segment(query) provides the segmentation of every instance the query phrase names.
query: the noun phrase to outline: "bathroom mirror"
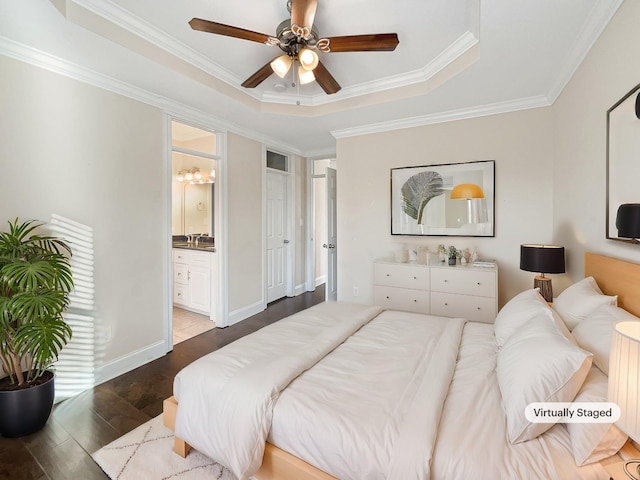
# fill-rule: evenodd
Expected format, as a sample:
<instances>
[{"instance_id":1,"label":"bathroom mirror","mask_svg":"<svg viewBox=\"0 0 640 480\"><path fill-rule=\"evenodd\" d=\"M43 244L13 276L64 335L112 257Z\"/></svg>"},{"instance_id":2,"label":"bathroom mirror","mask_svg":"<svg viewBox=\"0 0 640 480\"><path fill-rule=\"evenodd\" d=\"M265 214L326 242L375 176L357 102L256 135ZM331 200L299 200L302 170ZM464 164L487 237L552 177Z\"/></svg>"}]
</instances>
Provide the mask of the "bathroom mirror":
<instances>
[{"instance_id":1,"label":"bathroom mirror","mask_svg":"<svg viewBox=\"0 0 640 480\"><path fill-rule=\"evenodd\" d=\"M609 109L607 113L607 139L606 232L606 238L609 239L628 242L629 239L619 238L616 223L617 210L620 205L626 203L640 203L640 193L637 186L637 166L640 155L640 121L638 108L640 91L640 85L637 85Z\"/></svg>"},{"instance_id":2,"label":"bathroom mirror","mask_svg":"<svg viewBox=\"0 0 640 480\"><path fill-rule=\"evenodd\" d=\"M213 160L180 153L174 152L172 162L172 235L184 235L197 234L214 236L214 200L215 178L214 167L215 163Z\"/></svg>"}]
</instances>

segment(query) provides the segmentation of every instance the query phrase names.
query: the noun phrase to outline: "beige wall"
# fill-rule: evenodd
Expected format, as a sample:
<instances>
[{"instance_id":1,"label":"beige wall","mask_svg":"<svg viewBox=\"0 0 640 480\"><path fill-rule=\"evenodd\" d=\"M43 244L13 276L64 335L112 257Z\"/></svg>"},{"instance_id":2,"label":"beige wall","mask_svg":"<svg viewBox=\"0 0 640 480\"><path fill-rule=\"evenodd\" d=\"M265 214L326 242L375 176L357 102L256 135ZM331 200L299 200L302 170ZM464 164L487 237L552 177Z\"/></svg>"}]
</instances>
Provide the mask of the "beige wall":
<instances>
[{"instance_id":1,"label":"beige wall","mask_svg":"<svg viewBox=\"0 0 640 480\"><path fill-rule=\"evenodd\" d=\"M605 239L606 189L606 113L609 108L640 82L640 30L637 25L640 14L640 1L627 0L614 17L553 106L556 159L554 166L554 232L557 241L566 246L568 274L563 280L565 284L583 277L583 251L592 251L640 263L640 247ZM632 177L640 180L640 159L636 159L634 170L627 173ZM640 203L640 188L636 200Z\"/></svg>"},{"instance_id":2,"label":"beige wall","mask_svg":"<svg viewBox=\"0 0 640 480\"><path fill-rule=\"evenodd\" d=\"M338 299L367 303L373 301L373 260L391 256L397 244L425 245L434 251L440 242L460 248L477 248L480 256L497 259L500 268L499 295L500 305L516 293L532 285L534 275L519 270L519 244L535 242L547 243L553 240L553 141L551 108L537 109L337 140L338 193ZM476 160L496 160L496 201L495 238L391 236L390 231L390 169L396 167L463 162ZM353 287L359 287L359 298L352 297Z\"/></svg>"},{"instance_id":3,"label":"beige wall","mask_svg":"<svg viewBox=\"0 0 640 480\"><path fill-rule=\"evenodd\" d=\"M262 144L230 132L227 137L228 207L228 302L229 313L264 302L263 285L264 281L263 266L262 214L263 208L262 178L264 169Z\"/></svg>"},{"instance_id":4,"label":"beige wall","mask_svg":"<svg viewBox=\"0 0 640 480\"><path fill-rule=\"evenodd\" d=\"M95 321L97 340L96 350L98 368L162 341L164 336L163 286L166 273L162 271L165 212L163 193L164 147L162 114L160 110L0 55L0 129L3 133L0 143L0 228L5 229L7 220L17 217L24 219L34 218L48 221L54 212L93 228L94 237Z\"/></svg>"}]
</instances>

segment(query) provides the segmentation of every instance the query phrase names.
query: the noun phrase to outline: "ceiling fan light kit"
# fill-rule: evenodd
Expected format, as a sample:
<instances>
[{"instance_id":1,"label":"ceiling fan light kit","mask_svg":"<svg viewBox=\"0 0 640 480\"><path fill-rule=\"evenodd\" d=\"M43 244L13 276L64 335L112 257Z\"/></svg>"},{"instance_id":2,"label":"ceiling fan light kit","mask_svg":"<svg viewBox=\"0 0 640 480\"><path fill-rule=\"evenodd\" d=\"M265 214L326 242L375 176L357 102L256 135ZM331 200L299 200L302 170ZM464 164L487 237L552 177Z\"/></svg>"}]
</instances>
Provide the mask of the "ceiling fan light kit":
<instances>
[{"instance_id":1,"label":"ceiling fan light kit","mask_svg":"<svg viewBox=\"0 0 640 480\"><path fill-rule=\"evenodd\" d=\"M279 78L284 78L288 72L292 64L292 58L288 55L285 54L280 56L273 60L270 64L273 71Z\"/></svg>"},{"instance_id":2,"label":"ceiling fan light kit","mask_svg":"<svg viewBox=\"0 0 640 480\"><path fill-rule=\"evenodd\" d=\"M255 88L273 73L284 79L294 60L299 63L298 73L300 85L316 81L327 94L334 94L342 88L320 61L318 52L394 51L399 42L397 34L392 33L343 36L321 38L313 27L318 0L291 0L287 2L287 7L291 14L291 18L281 22L277 29L276 37L236 27L197 18L193 18L189 23L192 29L209 33L233 37L279 47L285 53L262 67L241 84L246 88Z\"/></svg>"}]
</instances>

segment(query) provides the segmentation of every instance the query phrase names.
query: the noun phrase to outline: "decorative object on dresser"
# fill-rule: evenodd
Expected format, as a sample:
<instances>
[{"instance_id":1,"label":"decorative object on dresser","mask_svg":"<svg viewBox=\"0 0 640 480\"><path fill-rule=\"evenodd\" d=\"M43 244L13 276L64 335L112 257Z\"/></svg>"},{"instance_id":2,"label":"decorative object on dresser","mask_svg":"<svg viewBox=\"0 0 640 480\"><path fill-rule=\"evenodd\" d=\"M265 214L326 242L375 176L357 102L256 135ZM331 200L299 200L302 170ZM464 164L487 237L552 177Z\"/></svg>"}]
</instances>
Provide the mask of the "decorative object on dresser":
<instances>
[{"instance_id":1,"label":"decorative object on dresser","mask_svg":"<svg viewBox=\"0 0 640 480\"><path fill-rule=\"evenodd\" d=\"M619 206L616 217L616 227L618 230L618 236L622 238L629 238L631 243L640 244L639 238L640 238L640 203L629 203L627 204L623 204Z\"/></svg>"},{"instance_id":2,"label":"decorative object on dresser","mask_svg":"<svg viewBox=\"0 0 640 480\"><path fill-rule=\"evenodd\" d=\"M457 259L461 257L461 251L460 251L454 246L449 246L447 251L448 253L448 264L451 265L456 265L457 261Z\"/></svg>"},{"instance_id":3,"label":"decorative object on dresser","mask_svg":"<svg viewBox=\"0 0 640 480\"><path fill-rule=\"evenodd\" d=\"M475 268L469 265L452 267L439 263L424 265L379 261L374 264L374 300L376 304L391 309L451 317L460 317L479 322L493 323L498 310L497 297L498 268Z\"/></svg>"},{"instance_id":4,"label":"decorative object on dresser","mask_svg":"<svg viewBox=\"0 0 640 480\"><path fill-rule=\"evenodd\" d=\"M617 214L621 205L638 201L638 190L636 176L629 174L636 168L637 160L640 156L640 122L637 115L638 95L640 91L640 85L637 85L610 108L607 112L607 146L606 169L606 238L629 243L628 239L637 237L624 236L618 232L617 221Z\"/></svg>"},{"instance_id":5,"label":"decorative object on dresser","mask_svg":"<svg viewBox=\"0 0 640 480\"><path fill-rule=\"evenodd\" d=\"M520 264L520 269L531 272L538 272L541 274L535 277L534 282L534 288L540 288L540 292L547 302L552 302L553 298L552 283L550 278L545 277L545 273L554 274L565 273L565 262L564 247L549 245L538 245L527 244L521 245Z\"/></svg>"},{"instance_id":6,"label":"decorative object on dresser","mask_svg":"<svg viewBox=\"0 0 640 480\"><path fill-rule=\"evenodd\" d=\"M391 169L391 234L396 235L457 236L477 236L494 237L495 160L395 168ZM460 199L468 200L464 204Z\"/></svg>"},{"instance_id":7,"label":"decorative object on dresser","mask_svg":"<svg viewBox=\"0 0 640 480\"><path fill-rule=\"evenodd\" d=\"M620 417L616 424L623 431L636 442L640 442L640 321L624 321L615 324L611 345L609 380L608 401L617 404L620 408ZM625 462L624 469L627 474L634 473L635 477L630 475L630 478L640 478L640 458Z\"/></svg>"}]
</instances>

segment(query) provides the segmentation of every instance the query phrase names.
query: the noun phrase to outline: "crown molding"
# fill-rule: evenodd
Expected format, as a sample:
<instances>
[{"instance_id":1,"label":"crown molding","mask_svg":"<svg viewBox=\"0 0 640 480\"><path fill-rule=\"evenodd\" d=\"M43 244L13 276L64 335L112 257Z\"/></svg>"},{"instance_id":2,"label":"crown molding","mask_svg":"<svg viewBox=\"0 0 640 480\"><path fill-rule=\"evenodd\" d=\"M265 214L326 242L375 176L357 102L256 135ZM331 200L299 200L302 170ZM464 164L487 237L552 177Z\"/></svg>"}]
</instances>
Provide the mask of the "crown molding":
<instances>
[{"instance_id":1,"label":"crown molding","mask_svg":"<svg viewBox=\"0 0 640 480\"><path fill-rule=\"evenodd\" d=\"M71 3L83 8L96 15L158 47L232 86L242 92L250 94L237 86L243 81L224 68L185 44L168 35L148 22L133 14L110 0L65 0Z\"/></svg>"},{"instance_id":2,"label":"crown molding","mask_svg":"<svg viewBox=\"0 0 640 480\"><path fill-rule=\"evenodd\" d=\"M563 62L564 67L557 77L557 79L550 89L547 96L553 104L555 102L576 72L579 67L610 21L625 0L612 0L608 2L601 1L595 3L588 17L570 51L565 62Z\"/></svg>"},{"instance_id":3,"label":"crown molding","mask_svg":"<svg viewBox=\"0 0 640 480\"><path fill-rule=\"evenodd\" d=\"M522 99L501 102L475 107L455 110L385 122L344 129L336 130L329 132L337 139L379 133L396 130L430 125L512 112L529 109L549 106L552 104L546 96L535 96Z\"/></svg>"},{"instance_id":4,"label":"crown molding","mask_svg":"<svg viewBox=\"0 0 640 480\"><path fill-rule=\"evenodd\" d=\"M327 95L323 93L313 95L281 94L253 89L245 89L240 86L243 80L213 61L123 8L109 0L64 0L92 13L133 34L224 82L239 91L261 102L273 104L299 105L312 107L335 103L354 98L425 82L441 71L479 42L480 18L480 0L468 0L465 15L466 31L429 63L422 68L409 72L355 85L344 89L334 95Z\"/></svg>"},{"instance_id":5,"label":"crown molding","mask_svg":"<svg viewBox=\"0 0 640 480\"><path fill-rule=\"evenodd\" d=\"M0 54L52 72L158 108L167 113L173 115L205 125L221 133L232 132L261 143L268 144L293 154L304 156L304 152L292 146L241 126L222 118L191 107L164 96L155 94L144 89L76 64L69 61L15 41L6 37L0 36Z\"/></svg>"}]
</instances>

